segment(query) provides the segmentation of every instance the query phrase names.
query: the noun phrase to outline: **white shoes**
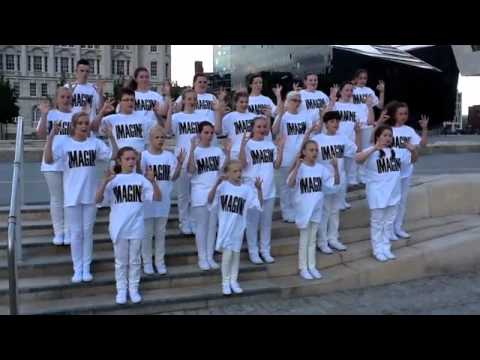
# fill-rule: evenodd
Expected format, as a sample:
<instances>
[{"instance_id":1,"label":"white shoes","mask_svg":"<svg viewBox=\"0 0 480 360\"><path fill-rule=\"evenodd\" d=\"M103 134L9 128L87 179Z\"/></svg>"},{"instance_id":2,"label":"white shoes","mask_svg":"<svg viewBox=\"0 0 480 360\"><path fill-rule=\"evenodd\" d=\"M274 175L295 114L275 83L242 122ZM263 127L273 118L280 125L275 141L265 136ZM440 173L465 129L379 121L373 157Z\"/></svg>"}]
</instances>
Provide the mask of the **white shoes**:
<instances>
[{"instance_id":1,"label":"white shoes","mask_svg":"<svg viewBox=\"0 0 480 360\"><path fill-rule=\"evenodd\" d=\"M309 268L308 270L311 275L315 278L317 279L321 279L322 277L321 273L315 268Z\"/></svg>"},{"instance_id":2,"label":"white shoes","mask_svg":"<svg viewBox=\"0 0 480 360\"><path fill-rule=\"evenodd\" d=\"M330 248L328 244L321 244L323 245L319 245L318 248L322 253L327 254L333 254L333 252L331 248Z\"/></svg>"},{"instance_id":3,"label":"white shoes","mask_svg":"<svg viewBox=\"0 0 480 360\"><path fill-rule=\"evenodd\" d=\"M303 279L308 280L313 280L314 278L307 269L304 269L300 271L300 275Z\"/></svg>"},{"instance_id":4,"label":"white shoes","mask_svg":"<svg viewBox=\"0 0 480 360\"><path fill-rule=\"evenodd\" d=\"M142 300L142 298L137 289L130 289L129 291L129 295L132 302L136 304L136 303L140 303Z\"/></svg>"},{"instance_id":5,"label":"white shoes","mask_svg":"<svg viewBox=\"0 0 480 360\"><path fill-rule=\"evenodd\" d=\"M374 254L375 259L381 262L385 262L389 259L382 253L377 253L379 254Z\"/></svg>"},{"instance_id":6,"label":"white shoes","mask_svg":"<svg viewBox=\"0 0 480 360\"><path fill-rule=\"evenodd\" d=\"M93 277L90 271L88 270L84 270L82 276L82 281L87 282L91 282L93 279Z\"/></svg>"},{"instance_id":7,"label":"white shoes","mask_svg":"<svg viewBox=\"0 0 480 360\"><path fill-rule=\"evenodd\" d=\"M203 271L211 270L210 269L210 267L207 261L205 260L200 260L198 263L199 268Z\"/></svg>"},{"instance_id":8,"label":"white shoes","mask_svg":"<svg viewBox=\"0 0 480 360\"><path fill-rule=\"evenodd\" d=\"M262 253L261 255L265 262L268 263L274 263L275 260L270 254L266 253Z\"/></svg>"},{"instance_id":9,"label":"white shoes","mask_svg":"<svg viewBox=\"0 0 480 360\"><path fill-rule=\"evenodd\" d=\"M402 238L407 239L411 237L408 233L401 229L400 229L396 231L395 231L398 236Z\"/></svg>"},{"instance_id":10,"label":"white shoes","mask_svg":"<svg viewBox=\"0 0 480 360\"><path fill-rule=\"evenodd\" d=\"M232 294L232 291L229 283L223 283L222 286L222 293L227 296Z\"/></svg>"},{"instance_id":11,"label":"white shoes","mask_svg":"<svg viewBox=\"0 0 480 360\"><path fill-rule=\"evenodd\" d=\"M210 268L211 269L219 269L220 267L218 263L217 263L212 259L211 259L207 261Z\"/></svg>"},{"instance_id":12,"label":"white shoes","mask_svg":"<svg viewBox=\"0 0 480 360\"><path fill-rule=\"evenodd\" d=\"M76 271L73 276L71 280L73 284L74 283L78 283L82 282L83 276L82 277L82 272L78 271Z\"/></svg>"},{"instance_id":13,"label":"white shoes","mask_svg":"<svg viewBox=\"0 0 480 360\"><path fill-rule=\"evenodd\" d=\"M334 249L338 251L344 251L348 248L347 247L338 241L332 241L334 242L329 242L329 247Z\"/></svg>"},{"instance_id":14,"label":"white shoes","mask_svg":"<svg viewBox=\"0 0 480 360\"><path fill-rule=\"evenodd\" d=\"M120 290L122 291L118 291L116 297L116 303L120 305L123 305L127 303L127 291L125 290Z\"/></svg>"},{"instance_id":15,"label":"white shoes","mask_svg":"<svg viewBox=\"0 0 480 360\"><path fill-rule=\"evenodd\" d=\"M64 244L64 236L62 235L55 235L52 241L54 245L59 246Z\"/></svg>"},{"instance_id":16,"label":"white shoes","mask_svg":"<svg viewBox=\"0 0 480 360\"><path fill-rule=\"evenodd\" d=\"M263 264L263 260L260 257L258 253L253 253L249 254L250 261L255 264Z\"/></svg>"},{"instance_id":17,"label":"white shoes","mask_svg":"<svg viewBox=\"0 0 480 360\"><path fill-rule=\"evenodd\" d=\"M167 269L165 264L157 264L155 265L157 270L158 274L162 275L167 274Z\"/></svg>"},{"instance_id":18,"label":"white shoes","mask_svg":"<svg viewBox=\"0 0 480 360\"><path fill-rule=\"evenodd\" d=\"M393 231L391 235L391 241L397 241L401 239L395 234L395 231Z\"/></svg>"},{"instance_id":19,"label":"white shoes","mask_svg":"<svg viewBox=\"0 0 480 360\"><path fill-rule=\"evenodd\" d=\"M233 293L238 294L243 293L243 289L240 287L238 282L231 282L230 285L230 287L233 292Z\"/></svg>"},{"instance_id":20,"label":"white shoes","mask_svg":"<svg viewBox=\"0 0 480 360\"><path fill-rule=\"evenodd\" d=\"M65 233L63 239L63 245L70 245L71 243L70 237L68 233Z\"/></svg>"},{"instance_id":21,"label":"white shoes","mask_svg":"<svg viewBox=\"0 0 480 360\"><path fill-rule=\"evenodd\" d=\"M154 272L153 265L151 264L145 264L143 269L145 274L150 275L154 274Z\"/></svg>"},{"instance_id":22,"label":"white shoes","mask_svg":"<svg viewBox=\"0 0 480 360\"><path fill-rule=\"evenodd\" d=\"M385 257L387 257L388 260L392 260L396 259L396 256L390 251L392 250L384 250L383 255L384 253Z\"/></svg>"},{"instance_id":23,"label":"white shoes","mask_svg":"<svg viewBox=\"0 0 480 360\"><path fill-rule=\"evenodd\" d=\"M344 207L344 209L349 210L347 209L351 209L351 207L352 207L350 203L345 202Z\"/></svg>"},{"instance_id":24,"label":"white shoes","mask_svg":"<svg viewBox=\"0 0 480 360\"><path fill-rule=\"evenodd\" d=\"M193 233L190 227L190 226L183 224L182 223L179 227L180 230L182 234L187 235L192 235Z\"/></svg>"}]
</instances>

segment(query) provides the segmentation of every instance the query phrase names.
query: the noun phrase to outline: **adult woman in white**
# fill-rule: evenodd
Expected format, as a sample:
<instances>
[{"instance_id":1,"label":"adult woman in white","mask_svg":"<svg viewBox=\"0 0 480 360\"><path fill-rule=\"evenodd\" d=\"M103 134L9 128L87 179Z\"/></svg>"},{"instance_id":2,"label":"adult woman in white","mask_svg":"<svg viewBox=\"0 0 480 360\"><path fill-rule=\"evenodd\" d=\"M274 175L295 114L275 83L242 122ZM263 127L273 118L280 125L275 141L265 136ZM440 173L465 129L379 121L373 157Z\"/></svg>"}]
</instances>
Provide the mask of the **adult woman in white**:
<instances>
[{"instance_id":1,"label":"adult woman in white","mask_svg":"<svg viewBox=\"0 0 480 360\"><path fill-rule=\"evenodd\" d=\"M299 92L292 91L287 94L286 103L286 112L281 111L277 117L272 127L272 131L273 135L281 135L285 140L285 144L283 150L282 162L277 179L277 185L279 192L282 215L283 221L292 223L295 222L295 209L293 201L295 193L295 189L288 186L285 180L288 176L291 169L294 164L297 155L300 151L305 134L308 130L318 118L318 114L303 111L303 112L298 111L302 100Z\"/></svg>"},{"instance_id":2,"label":"adult woman in white","mask_svg":"<svg viewBox=\"0 0 480 360\"><path fill-rule=\"evenodd\" d=\"M353 82L354 86L353 93L353 102L356 104L365 104L368 97L370 96L373 98L372 102L373 106L379 109L383 109L384 105L385 85L384 81L380 80L376 88L379 93L379 97L377 97L374 90L367 86L368 78L368 74L367 70L363 69L359 69L355 72Z\"/></svg>"},{"instance_id":3,"label":"adult woman in white","mask_svg":"<svg viewBox=\"0 0 480 360\"><path fill-rule=\"evenodd\" d=\"M318 76L314 73L307 73L304 78L304 83L305 89L299 90L302 101L300 105L300 111L306 111L318 117L323 109L327 106L329 102L329 98L326 94L319 90L317 90L318 84Z\"/></svg>"},{"instance_id":4,"label":"adult woman in white","mask_svg":"<svg viewBox=\"0 0 480 360\"><path fill-rule=\"evenodd\" d=\"M260 115L270 116L271 117L277 115L277 106L280 106L283 101L281 96L282 86L278 85L273 89L272 89L275 95L277 104L275 105L273 101L269 97L262 95L263 85L263 80L261 74L256 74L250 75L248 86L250 89L250 95L248 99L248 111L255 114Z\"/></svg>"}]
</instances>

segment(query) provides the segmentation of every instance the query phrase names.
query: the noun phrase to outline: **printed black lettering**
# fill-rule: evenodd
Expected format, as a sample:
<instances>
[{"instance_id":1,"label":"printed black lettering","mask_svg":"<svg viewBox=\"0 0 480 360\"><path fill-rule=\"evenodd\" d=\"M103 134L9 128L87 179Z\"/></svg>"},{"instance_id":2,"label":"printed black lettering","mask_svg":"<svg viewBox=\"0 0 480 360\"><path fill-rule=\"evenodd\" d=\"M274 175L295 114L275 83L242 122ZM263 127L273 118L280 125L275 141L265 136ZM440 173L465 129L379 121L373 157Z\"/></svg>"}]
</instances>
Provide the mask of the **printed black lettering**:
<instances>
[{"instance_id":1,"label":"printed black lettering","mask_svg":"<svg viewBox=\"0 0 480 360\"><path fill-rule=\"evenodd\" d=\"M322 181L321 177L308 177L304 178L300 178L300 186L301 194L315 192L321 192L322 190Z\"/></svg>"},{"instance_id":2,"label":"printed black lettering","mask_svg":"<svg viewBox=\"0 0 480 360\"><path fill-rule=\"evenodd\" d=\"M198 132L198 123L194 122L182 122L180 123L179 124L179 133L180 135L187 134L197 134Z\"/></svg>"},{"instance_id":3,"label":"printed black lettering","mask_svg":"<svg viewBox=\"0 0 480 360\"><path fill-rule=\"evenodd\" d=\"M121 139L136 138L143 138L143 131L142 124L118 124L114 126L116 127L115 128L117 140Z\"/></svg>"},{"instance_id":4,"label":"printed black lettering","mask_svg":"<svg viewBox=\"0 0 480 360\"><path fill-rule=\"evenodd\" d=\"M367 94L354 94L353 97L353 103L356 104L362 104L366 103L366 99L367 99L369 95Z\"/></svg>"},{"instance_id":5,"label":"printed black lettering","mask_svg":"<svg viewBox=\"0 0 480 360\"><path fill-rule=\"evenodd\" d=\"M198 100L197 103L196 110L213 110L213 101L209 100Z\"/></svg>"},{"instance_id":6,"label":"printed black lettering","mask_svg":"<svg viewBox=\"0 0 480 360\"><path fill-rule=\"evenodd\" d=\"M68 151L67 153L69 161L69 168L84 167L90 167L95 166L96 154L96 150L76 150L72 151Z\"/></svg>"},{"instance_id":7,"label":"printed black lettering","mask_svg":"<svg viewBox=\"0 0 480 360\"><path fill-rule=\"evenodd\" d=\"M323 161L324 160L331 160L334 158L338 158L336 159L343 158L344 156L344 150L345 146L343 145L330 145L326 146L321 146L321 152Z\"/></svg>"},{"instance_id":8,"label":"printed black lettering","mask_svg":"<svg viewBox=\"0 0 480 360\"><path fill-rule=\"evenodd\" d=\"M251 150L250 153L254 165L261 163L273 163L274 161L274 150L272 149L264 149L262 150Z\"/></svg>"},{"instance_id":9,"label":"printed black lettering","mask_svg":"<svg viewBox=\"0 0 480 360\"><path fill-rule=\"evenodd\" d=\"M320 109L324 107L326 103L324 99L307 99L306 98L305 103L307 110L316 109Z\"/></svg>"},{"instance_id":10,"label":"printed black lettering","mask_svg":"<svg viewBox=\"0 0 480 360\"><path fill-rule=\"evenodd\" d=\"M253 119L249 119L251 120L238 120L234 122L234 126L236 135L245 133L246 132L250 132L252 131L253 123Z\"/></svg>"},{"instance_id":11,"label":"printed black lettering","mask_svg":"<svg viewBox=\"0 0 480 360\"><path fill-rule=\"evenodd\" d=\"M153 172L156 180L159 181L169 181L170 179L170 165L164 164L160 164L156 165L149 165L149 167Z\"/></svg>"},{"instance_id":12,"label":"printed black lettering","mask_svg":"<svg viewBox=\"0 0 480 360\"><path fill-rule=\"evenodd\" d=\"M396 148L406 148L406 144L410 141L411 137L403 136L394 136L393 139L392 146Z\"/></svg>"},{"instance_id":13,"label":"printed black lettering","mask_svg":"<svg viewBox=\"0 0 480 360\"><path fill-rule=\"evenodd\" d=\"M356 112L352 111L344 110L340 110L337 112L339 112L341 117L341 121L350 121L355 122L356 120Z\"/></svg>"},{"instance_id":14,"label":"printed black lettering","mask_svg":"<svg viewBox=\"0 0 480 360\"><path fill-rule=\"evenodd\" d=\"M388 172L395 172L400 171L401 165L401 160L398 158L388 158L384 157L382 158L378 158L377 161L377 172L380 174Z\"/></svg>"},{"instance_id":15,"label":"printed black lettering","mask_svg":"<svg viewBox=\"0 0 480 360\"><path fill-rule=\"evenodd\" d=\"M72 103L74 107L83 107L87 105L87 102L91 107L93 100L93 95L84 94L80 93L75 93L77 94L74 94L72 99Z\"/></svg>"},{"instance_id":16,"label":"printed black lettering","mask_svg":"<svg viewBox=\"0 0 480 360\"><path fill-rule=\"evenodd\" d=\"M134 202L142 202L142 196L141 198L142 190L142 185L138 185L134 184L134 185L128 184L130 185L118 185L113 188L113 192L115 199L115 203Z\"/></svg>"},{"instance_id":17,"label":"printed black lettering","mask_svg":"<svg viewBox=\"0 0 480 360\"><path fill-rule=\"evenodd\" d=\"M301 135L305 134L306 130L306 122L303 122L299 123L286 123L287 133L289 135Z\"/></svg>"},{"instance_id":18,"label":"printed black lettering","mask_svg":"<svg viewBox=\"0 0 480 360\"><path fill-rule=\"evenodd\" d=\"M198 175L202 174L209 171L219 171L220 156L213 156L211 157L207 157L199 159L196 160L197 170Z\"/></svg>"},{"instance_id":19,"label":"printed black lettering","mask_svg":"<svg viewBox=\"0 0 480 360\"><path fill-rule=\"evenodd\" d=\"M137 99L135 102L135 110L138 111L148 111L153 110L154 106L155 108L156 100L150 99Z\"/></svg>"},{"instance_id":20,"label":"printed black lettering","mask_svg":"<svg viewBox=\"0 0 480 360\"><path fill-rule=\"evenodd\" d=\"M220 202L222 210L226 212L230 212L235 213L241 215L243 215L244 208L246 201L247 200L240 197L231 195L221 195L220 198Z\"/></svg>"}]
</instances>

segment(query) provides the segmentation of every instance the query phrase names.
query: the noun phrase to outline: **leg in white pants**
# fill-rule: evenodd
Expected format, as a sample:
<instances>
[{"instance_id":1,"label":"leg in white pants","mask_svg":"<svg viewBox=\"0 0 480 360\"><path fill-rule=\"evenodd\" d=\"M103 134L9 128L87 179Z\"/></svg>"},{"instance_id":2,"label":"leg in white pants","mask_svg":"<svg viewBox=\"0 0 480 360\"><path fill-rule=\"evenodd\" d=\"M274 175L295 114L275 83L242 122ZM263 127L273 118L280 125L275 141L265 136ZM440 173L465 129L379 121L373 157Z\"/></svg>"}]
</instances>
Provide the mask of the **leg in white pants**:
<instances>
[{"instance_id":1,"label":"leg in white pants","mask_svg":"<svg viewBox=\"0 0 480 360\"><path fill-rule=\"evenodd\" d=\"M322 221L319 227L317 238L317 243L319 247L328 245L328 243L334 243L338 242L339 222L339 210L341 205L343 193L338 193L334 194L329 194L324 196L324 201L322 217Z\"/></svg>"},{"instance_id":2,"label":"leg in white pants","mask_svg":"<svg viewBox=\"0 0 480 360\"><path fill-rule=\"evenodd\" d=\"M371 212L370 226L371 234L371 241L373 253L376 256L383 254L384 235L385 219L385 209L372 209Z\"/></svg>"},{"instance_id":3,"label":"leg in white pants","mask_svg":"<svg viewBox=\"0 0 480 360\"><path fill-rule=\"evenodd\" d=\"M358 165L355 160L354 158L345 158L345 167L347 175L347 180L348 184L357 184L358 182Z\"/></svg>"},{"instance_id":4,"label":"leg in white pants","mask_svg":"<svg viewBox=\"0 0 480 360\"><path fill-rule=\"evenodd\" d=\"M300 229L299 247L298 258L299 263L298 267L300 271L309 269L308 268L308 264L307 260L308 258L307 254L308 252L309 238L311 231L310 232L311 229L310 222L307 227L308 228Z\"/></svg>"},{"instance_id":5,"label":"leg in white pants","mask_svg":"<svg viewBox=\"0 0 480 360\"><path fill-rule=\"evenodd\" d=\"M260 250L261 254L265 254L270 255L271 243L271 232L273 211L274 207L275 199L269 199L264 201L263 207L263 211L261 212L260 221Z\"/></svg>"},{"instance_id":6,"label":"leg in white pants","mask_svg":"<svg viewBox=\"0 0 480 360\"><path fill-rule=\"evenodd\" d=\"M141 273L141 247L142 239L129 239L128 242L129 257L128 268L128 287L130 292L134 291L138 291L140 281Z\"/></svg>"},{"instance_id":7,"label":"leg in white pants","mask_svg":"<svg viewBox=\"0 0 480 360\"><path fill-rule=\"evenodd\" d=\"M239 267L240 259L240 252L234 252L233 250L232 255L230 273L230 283L233 284L237 284L238 282Z\"/></svg>"},{"instance_id":8,"label":"leg in white pants","mask_svg":"<svg viewBox=\"0 0 480 360\"><path fill-rule=\"evenodd\" d=\"M397 211L397 206L390 206L382 210L384 210L384 220L383 243L383 250L386 251L390 251L391 249L391 242L390 242L393 229L393 225Z\"/></svg>"},{"instance_id":9,"label":"leg in white pants","mask_svg":"<svg viewBox=\"0 0 480 360\"><path fill-rule=\"evenodd\" d=\"M66 207L67 221L69 224L69 229L71 240L71 253L73 264L74 272L81 273L86 270L90 271L90 266L92 257L93 239L93 227L95 222L96 206L88 204L90 205L79 205L68 207Z\"/></svg>"},{"instance_id":10,"label":"leg in white pants","mask_svg":"<svg viewBox=\"0 0 480 360\"><path fill-rule=\"evenodd\" d=\"M213 259L214 249L216 237L217 213L209 211L207 206L192 207L192 216L195 220L196 226L196 230L195 237L199 261L199 262L212 261Z\"/></svg>"},{"instance_id":11,"label":"leg in white pants","mask_svg":"<svg viewBox=\"0 0 480 360\"><path fill-rule=\"evenodd\" d=\"M115 275L117 292L126 291L127 289L134 290L138 290L140 279L140 271L141 267L140 256L140 249L142 241L139 239L118 239L114 244L115 266Z\"/></svg>"},{"instance_id":12,"label":"leg in white pants","mask_svg":"<svg viewBox=\"0 0 480 360\"><path fill-rule=\"evenodd\" d=\"M142 242L142 260L144 265L149 264L151 265L153 261L152 256L152 240L153 234L155 237L155 264L157 268L162 265L164 265L165 249L165 238L166 230L167 218L146 218L145 221L145 237Z\"/></svg>"},{"instance_id":13,"label":"leg in white pants","mask_svg":"<svg viewBox=\"0 0 480 360\"><path fill-rule=\"evenodd\" d=\"M258 231L260 220L261 212L255 209L247 209L247 223L246 234L248 249L250 256L254 255L258 256L259 252L258 241Z\"/></svg>"},{"instance_id":14,"label":"leg in white pants","mask_svg":"<svg viewBox=\"0 0 480 360\"><path fill-rule=\"evenodd\" d=\"M288 172L290 168L286 167L281 167L279 170L279 175L277 178L277 186L279 194L281 211L282 211L282 216L283 220L293 220L295 216L294 217L293 198L292 189L287 185L286 180L288 176Z\"/></svg>"},{"instance_id":15,"label":"leg in white pants","mask_svg":"<svg viewBox=\"0 0 480 360\"><path fill-rule=\"evenodd\" d=\"M308 269L316 269L316 235L318 231L318 228L319 224L311 222L309 224L308 240L307 245L307 263Z\"/></svg>"},{"instance_id":16,"label":"leg in white pants","mask_svg":"<svg viewBox=\"0 0 480 360\"><path fill-rule=\"evenodd\" d=\"M222 278L222 284L225 286L229 286L231 279L231 270L232 266L233 254L234 252L230 250L224 249L222 253L222 262L221 266Z\"/></svg>"},{"instance_id":17,"label":"leg in white pants","mask_svg":"<svg viewBox=\"0 0 480 360\"><path fill-rule=\"evenodd\" d=\"M178 204L179 218L180 224L183 226L190 226L191 220L190 207L189 202L190 204L190 177L186 169L182 169L181 176L177 179L176 184Z\"/></svg>"},{"instance_id":18,"label":"leg in white pants","mask_svg":"<svg viewBox=\"0 0 480 360\"><path fill-rule=\"evenodd\" d=\"M397 232L402 230L405 216L408 196L411 180L411 176L407 177L401 179L401 199L397 207L397 213L394 222L394 230Z\"/></svg>"},{"instance_id":19,"label":"leg in white pants","mask_svg":"<svg viewBox=\"0 0 480 360\"><path fill-rule=\"evenodd\" d=\"M64 201L63 186L63 172L55 171L43 172L47 184L50 195L50 213L54 232L55 236L63 236L65 231Z\"/></svg>"}]
</instances>

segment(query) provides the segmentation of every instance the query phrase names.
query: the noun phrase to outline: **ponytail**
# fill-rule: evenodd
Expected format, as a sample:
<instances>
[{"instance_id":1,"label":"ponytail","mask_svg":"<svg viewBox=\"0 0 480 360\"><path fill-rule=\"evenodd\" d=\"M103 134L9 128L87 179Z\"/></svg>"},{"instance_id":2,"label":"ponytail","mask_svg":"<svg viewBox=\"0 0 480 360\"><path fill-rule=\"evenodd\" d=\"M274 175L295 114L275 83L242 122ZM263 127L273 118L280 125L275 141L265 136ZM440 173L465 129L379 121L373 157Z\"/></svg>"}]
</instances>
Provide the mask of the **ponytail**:
<instances>
[{"instance_id":1,"label":"ponytail","mask_svg":"<svg viewBox=\"0 0 480 360\"><path fill-rule=\"evenodd\" d=\"M136 80L140 72L147 72L148 74L148 69L145 67L141 66L141 67L136 68L134 72L133 77L130 81L127 87L133 91L136 91L138 87L138 84Z\"/></svg>"}]
</instances>

